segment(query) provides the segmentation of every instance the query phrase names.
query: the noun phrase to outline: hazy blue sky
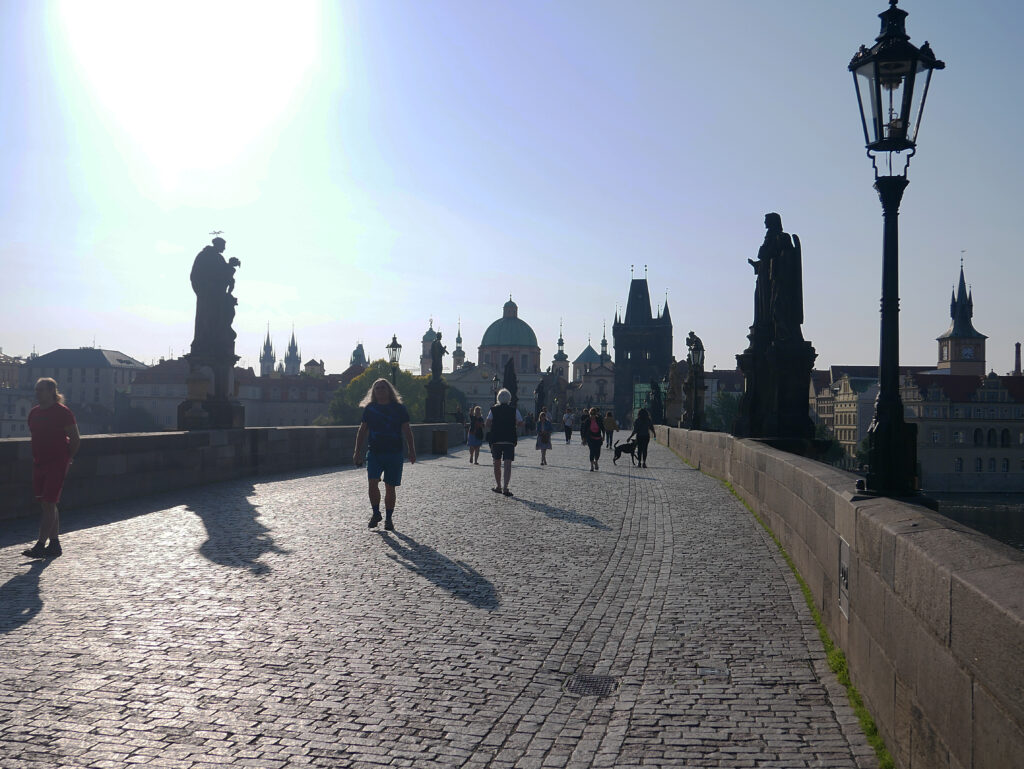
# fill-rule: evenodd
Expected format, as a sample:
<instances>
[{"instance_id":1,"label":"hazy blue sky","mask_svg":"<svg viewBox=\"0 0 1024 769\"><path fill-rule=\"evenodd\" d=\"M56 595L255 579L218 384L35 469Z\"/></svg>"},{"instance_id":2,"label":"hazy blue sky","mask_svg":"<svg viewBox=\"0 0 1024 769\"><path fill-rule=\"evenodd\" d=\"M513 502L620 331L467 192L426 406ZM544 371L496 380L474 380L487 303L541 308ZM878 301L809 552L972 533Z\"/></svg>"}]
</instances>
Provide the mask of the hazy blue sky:
<instances>
[{"instance_id":1,"label":"hazy blue sky","mask_svg":"<svg viewBox=\"0 0 1024 769\"><path fill-rule=\"evenodd\" d=\"M394 331L405 346L403 365L413 367L430 316L453 348L458 316L469 357L511 293L550 363L562 316L568 354L574 358L625 303L632 264L647 275L656 305L668 294L680 359L690 328L704 339L709 365L733 369L751 321L754 277L749 264L763 237L763 213L776 210L804 243L805 335L819 351L817 365L877 363L882 221L847 65L858 46L875 38L885 0L723 0L486 2L482 0L317 3L115 2L42 3L0 0L0 345L8 355L95 344L145 360L188 351L195 307L188 277L192 259L218 229L243 265L237 276L237 353L255 367L268 321L280 356L293 325L305 360L322 357L330 371L341 371L358 340L377 358ZM963 249L978 330L989 335L987 362L1001 374L1012 368L1013 342L1024 339L1021 256L1024 165L1019 3L1006 1L903 0L913 43L928 41L948 66L934 77L901 214L901 361L910 364L934 363Z\"/></svg>"}]
</instances>

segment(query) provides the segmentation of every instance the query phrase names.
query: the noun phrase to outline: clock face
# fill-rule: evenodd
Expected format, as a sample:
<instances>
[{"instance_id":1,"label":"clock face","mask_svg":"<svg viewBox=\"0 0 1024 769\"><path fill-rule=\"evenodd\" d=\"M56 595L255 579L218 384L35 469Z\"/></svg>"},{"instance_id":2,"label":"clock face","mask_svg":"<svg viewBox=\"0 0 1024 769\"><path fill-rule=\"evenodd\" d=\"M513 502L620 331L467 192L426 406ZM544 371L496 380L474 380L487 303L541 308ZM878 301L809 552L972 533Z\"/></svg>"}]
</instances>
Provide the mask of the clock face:
<instances>
[{"instance_id":1,"label":"clock face","mask_svg":"<svg viewBox=\"0 0 1024 769\"><path fill-rule=\"evenodd\" d=\"M970 346L966 346L962 348L961 354L964 359L973 359L974 355L974 348Z\"/></svg>"}]
</instances>

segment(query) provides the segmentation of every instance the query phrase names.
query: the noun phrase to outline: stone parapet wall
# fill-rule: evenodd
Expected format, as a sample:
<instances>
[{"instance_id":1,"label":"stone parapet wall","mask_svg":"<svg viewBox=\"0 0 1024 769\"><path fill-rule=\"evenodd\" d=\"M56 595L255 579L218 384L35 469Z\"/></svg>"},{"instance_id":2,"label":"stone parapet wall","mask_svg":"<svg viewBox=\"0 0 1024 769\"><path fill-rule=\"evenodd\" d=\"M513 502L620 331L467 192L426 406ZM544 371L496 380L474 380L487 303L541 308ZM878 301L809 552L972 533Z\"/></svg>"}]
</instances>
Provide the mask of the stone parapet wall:
<instances>
[{"instance_id":1,"label":"stone parapet wall","mask_svg":"<svg viewBox=\"0 0 1024 769\"><path fill-rule=\"evenodd\" d=\"M736 491L776 534L809 586L831 636L846 654L852 680L860 691L899 767L906 769L1000 769L1024 765L1024 554L919 506L888 499L856 495L855 476L802 457L776 450L758 441L736 439L729 435L658 427L658 438L695 467L731 483ZM841 596L845 574L848 587Z\"/></svg>"},{"instance_id":2,"label":"stone parapet wall","mask_svg":"<svg viewBox=\"0 0 1024 769\"><path fill-rule=\"evenodd\" d=\"M288 427L206 431L85 436L67 479L61 503L62 512L72 512L75 508L236 478L351 464L357 426L334 426L330 427ZM32 461L30 440L26 438L0 439L0 519L37 514L38 506L32 495ZM418 454L426 456L433 451L435 431L447 432L447 446L464 443L464 428L456 423L412 425Z\"/></svg>"}]
</instances>

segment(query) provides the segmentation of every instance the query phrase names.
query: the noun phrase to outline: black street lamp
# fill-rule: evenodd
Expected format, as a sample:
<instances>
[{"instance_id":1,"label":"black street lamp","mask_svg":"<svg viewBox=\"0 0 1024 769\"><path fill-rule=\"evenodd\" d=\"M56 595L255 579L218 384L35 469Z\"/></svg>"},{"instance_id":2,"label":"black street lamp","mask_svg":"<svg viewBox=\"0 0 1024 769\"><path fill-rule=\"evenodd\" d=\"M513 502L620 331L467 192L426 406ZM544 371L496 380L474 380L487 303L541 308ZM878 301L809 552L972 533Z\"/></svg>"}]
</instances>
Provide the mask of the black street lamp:
<instances>
[{"instance_id":1,"label":"black street lamp","mask_svg":"<svg viewBox=\"0 0 1024 769\"><path fill-rule=\"evenodd\" d=\"M394 333L390 344L386 346L389 362L391 366L392 378L392 382L397 388L397 374L402 346L398 341Z\"/></svg>"},{"instance_id":2,"label":"black street lamp","mask_svg":"<svg viewBox=\"0 0 1024 769\"><path fill-rule=\"evenodd\" d=\"M869 492L889 496L903 496L916 493L916 425L905 422L899 389L898 209L906 186L909 163L916 151L916 140L933 70L945 68L945 64L936 59L927 41L920 49L910 43L905 30L906 12L896 8L898 0L889 0L890 8L880 14L881 32L870 50L862 45L849 64L853 76L868 155L875 171L875 188L882 204L884 225L881 308L879 384L874 416L868 433L869 465L865 486ZM876 155L885 153L883 164L885 173L880 175ZM894 163L898 166L900 153L904 153L902 173L894 173Z\"/></svg>"},{"instance_id":3,"label":"black street lamp","mask_svg":"<svg viewBox=\"0 0 1024 769\"><path fill-rule=\"evenodd\" d=\"M500 388L500 382L496 373L492 380L492 394L493 398L492 402L495 403L497 402L497 394Z\"/></svg>"}]
</instances>

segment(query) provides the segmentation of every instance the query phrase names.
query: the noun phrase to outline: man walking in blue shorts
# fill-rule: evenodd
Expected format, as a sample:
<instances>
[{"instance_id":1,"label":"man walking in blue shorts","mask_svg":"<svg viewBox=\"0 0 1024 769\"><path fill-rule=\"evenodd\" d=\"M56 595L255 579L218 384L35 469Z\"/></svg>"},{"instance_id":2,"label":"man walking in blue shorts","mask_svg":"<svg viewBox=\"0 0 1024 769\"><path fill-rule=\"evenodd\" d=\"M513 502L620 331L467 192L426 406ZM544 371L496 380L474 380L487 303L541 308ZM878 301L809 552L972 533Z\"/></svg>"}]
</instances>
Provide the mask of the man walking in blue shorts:
<instances>
[{"instance_id":1,"label":"man walking in blue shorts","mask_svg":"<svg viewBox=\"0 0 1024 769\"><path fill-rule=\"evenodd\" d=\"M368 476L368 489L372 512L368 527L375 528L381 521L379 484L383 476L385 487L384 503L385 507L384 528L388 531L394 531L393 514L396 502L396 487L400 485L404 460L402 443L403 435L408 448L409 461L413 465L416 461L415 441L411 430L409 414L398 392L387 379L380 378L375 381L360 405L364 407L361 424L357 433L353 462L357 466L362 466L365 457ZM368 437L368 451L364 454Z\"/></svg>"}]
</instances>

